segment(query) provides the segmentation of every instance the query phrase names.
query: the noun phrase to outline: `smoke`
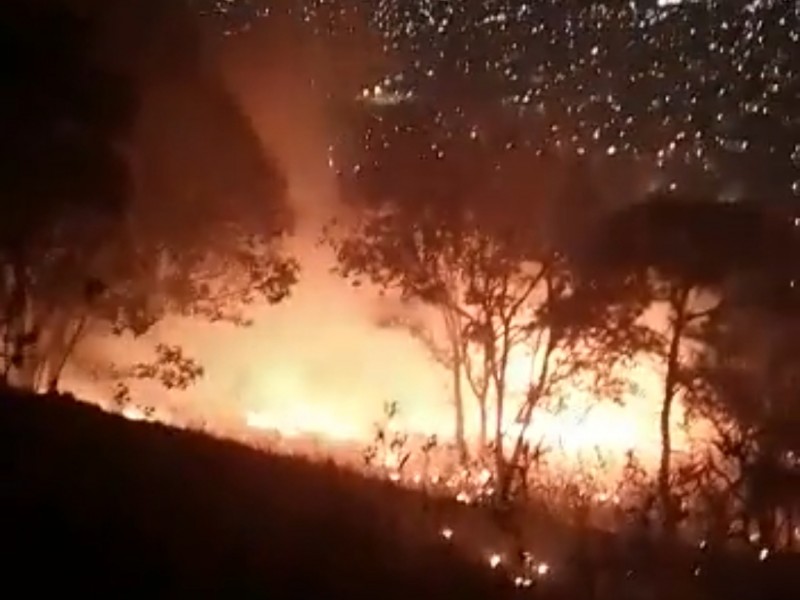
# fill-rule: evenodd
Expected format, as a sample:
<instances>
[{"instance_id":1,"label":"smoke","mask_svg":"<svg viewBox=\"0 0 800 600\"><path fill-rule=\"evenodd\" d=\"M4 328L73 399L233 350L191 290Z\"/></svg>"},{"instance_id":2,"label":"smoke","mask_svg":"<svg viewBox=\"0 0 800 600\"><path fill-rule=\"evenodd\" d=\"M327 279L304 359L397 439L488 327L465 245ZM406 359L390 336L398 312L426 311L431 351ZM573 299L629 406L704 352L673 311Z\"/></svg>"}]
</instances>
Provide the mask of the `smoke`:
<instances>
[{"instance_id":1,"label":"smoke","mask_svg":"<svg viewBox=\"0 0 800 600\"><path fill-rule=\"evenodd\" d=\"M166 392L153 385L136 386L137 395L184 420L200 419L213 424L245 425L248 415L262 427L322 434L340 439L369 439L387 401L400 404L400 424L413 431L449 436L454 428L448 374L408 332L378 326L385 316L408 310L407 316L430 320L430 316L366 287L354 288L333 272L334 256L320 241L323 224L345 212L333 170L328 165L328 151L339 125L329 107L337 101L351 100L376 68L369 32L348 37L347 41L319 41L292 23L269 20L247 34L224 40L207 40L207 53L246 115L264 147L277 160L288 181L289 197L297 222L288 248L301 263L303 273L290 299L277 306L253 306L254 325L245 329L175 318L162 323L143 340L115 339L92 344L85 362L111 357L144 358L157 341L179 344L206 367L205 377L187 393ZM565 451L611 445L621 453L645 440L657 440L655 405L646 402L659 384L651 369L645 369L646 401L585 412L592 399L581 396L566 417L537 419L537 431L554 444L566 445ZM91 386L83 379L72 386L78 394L96 398L109 396L109 387Z\"/></svg>"},{"instance_id":2,"label":"smoke","mask_svg":"<svg viewBox=\"0 0 800 600\"><path fill-rule=\"evenodd\" d=\"M179 344L205 366L206 376L187 393L166 392L153 385L136 385L136 396L186 419L201 418L209 422L243 422L248 413L257 412L266 425L362 439L371 435L373 423L381 418L384 402L397 401L410 419L407 426L447 433L451 429L445 373L431 361L423 347L404 331L377 328L377 320L398 306L371 289L352 287L331 271L335 264L331 251L320 243L323 225L342 211L334 175L328 165L328 148L337 128L327 108L333 98L352 98L358 82L372 66L367 61L370 39L366 32L361 41L321 46L289 22L270 22L246 35L226 40L207 40L208 52L265 148L276 160L288 181L289 197L297 222L287 248L302 264L301 280L289 300L277 306L253 306L253 327L238 328L175 318L162 323L143 340L123 339L93 343L85 363L105 357L145 358L155 341ZM91 389L84 385L75 390L93 396L108 394L108 388Z\"/></svg>"}]
</instances>

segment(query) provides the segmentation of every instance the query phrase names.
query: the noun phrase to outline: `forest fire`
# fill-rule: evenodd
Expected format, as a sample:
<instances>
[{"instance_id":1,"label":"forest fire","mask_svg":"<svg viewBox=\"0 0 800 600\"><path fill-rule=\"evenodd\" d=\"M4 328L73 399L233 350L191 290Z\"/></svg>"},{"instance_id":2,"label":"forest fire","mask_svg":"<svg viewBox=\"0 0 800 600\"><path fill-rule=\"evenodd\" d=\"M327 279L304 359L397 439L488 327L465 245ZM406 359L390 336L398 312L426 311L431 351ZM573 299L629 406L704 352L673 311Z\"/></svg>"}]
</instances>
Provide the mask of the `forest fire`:
<instances>
[{"instance_id":1,"label":"forest fire","mask_svg":"<svg viewBox=\"0 0 800 600\"><path fill-rule=\"evenodd\" d=\"M0 502L20 564L65 564L97 589L176 597L595 598L724 598L749 586L757 599L772 582L790 581L800 546L800 268L800 122L796 117L798 11L793 0L706 2L589 2L289 0L11 0L0 13L5 82L0 103L0 366L5 492Z\"/></svg>"},{"instance_id":2,"label":"forest fire","mask_svg":"<svg viewBox=\"0 0 800 600\"><path fill-rule=\"evenodd\" d=\"M319 436L329 440L338 441L356 441L360 439L352 427L338 421L332 417L326 417L315 411L313 405L295 402L295 407L290 412L274 416L266 412L247 412L245 419L247 426L257 430L278 432L281 436L292 438L304 436L310 437Z\"/></svg>"},{"instance_id":3,"label":"forest fire","mask_svg":"<svg viewBox=\"0 0 800 600\"><path fill-rule=\"evenodd\" d=\"M537 409L524 433L527 442L542 449L550 466L577 472L584 468L601 477L614 478L630 453L650 469L655 469L659 453L657 417L660 378L657 371L644 363L629 372L637 377L636 394L630 393L619 399L597 399L579 385L567 390L557 405ZM318 387L273 372L269 379L258 379L243 395L242 401L250 408L244 418L247 427L292 438L315 438L335 443L348 442L353 447L364 447L372 442L385 417L380 410L388 392L378 387L361 391L361 397L342 389ZM429 382L432 378L403 378L392 384L403 386L410 401L406 404L398 401L398 415L391 420L393 429L418 440L434 434L445 446L453 443L452 393L446 385L446 372L434 363L425 364L424 350L419 348L419 362L434 372L440 371L439 387L422 384L414 385L414 381ZM678 405L673 424L673 435L676 452L687 450L691 435L681 426L681 411ZM515 420L516 410L509 410L504 427L506 440L510 445L522 432L523 425ZM478 420L476 399L468 398L469 403L467 423L471 445L476 442ZM524 401L525 390L518 385L508 397L519 405ZM368 334L361 343L367 347L374 339ZM359 341L355 337L349 341L349 347L358 347ZM519 375L523 368L517 365L517 380L522 381ZM343 363L338 369L349 369ZM338 368L333 361L330 369ZM328 356L336 354L332 348Z\"/></svg>"},{"instance_id":4,"label":"forest fire","mask_svg":"<svg viewBox=\"0 0 800 600\"><path fill-rule=\"evenodd\" d=\"M652 461L658 455L658 433L653 424L653 407L657 402L653 396L630 398L625 403L608 401L600 404L577 393L564 401L564 406L553 410L538 410L525 434L527 440L534 444L542 444L566 461L592 460L600 456L611 462L620 461L630 450ZM247 412L245 418L247 426L257 430L276 431L288 437L307 436L318 436L332 440L369 443L375 432L375 426L382 418L379 399L383 394L377 389L373 399L363 398L363 412L348 423L326 411L337 403L328 400L322 390L319 396L299 395L284 410L279 403ZM412 405L410 415L401 407L402 416L398 426L413 435L422 436L435 434L443 440L452 440L452 418L447 418L447 390L443 389L438 396L429 398L426 403L432 407L427 412L424 406ZM510 419L505 426L507 439L512 440L521 432L521 425ZM677 423L673 432L679 439L683 431ZM254 398L252 405L256 406L260 403ZM473 418L473 430L478 425Z\"/></svg>"}]
</instances>

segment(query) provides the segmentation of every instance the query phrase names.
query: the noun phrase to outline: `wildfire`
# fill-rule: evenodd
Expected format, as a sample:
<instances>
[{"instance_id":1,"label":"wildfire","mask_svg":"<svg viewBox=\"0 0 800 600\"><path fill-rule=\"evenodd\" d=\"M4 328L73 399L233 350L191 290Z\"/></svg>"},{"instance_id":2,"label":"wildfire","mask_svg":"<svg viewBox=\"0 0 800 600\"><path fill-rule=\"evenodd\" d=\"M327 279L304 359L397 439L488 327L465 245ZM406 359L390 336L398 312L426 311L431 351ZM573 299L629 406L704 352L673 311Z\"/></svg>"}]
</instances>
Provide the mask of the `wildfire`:
<instances>
[{"instance_id":1,"label":"wildfire","mask_svg":"<svg viewBox=\"0 0 800 600\"><path fill-rule=\"evenodd\" d=\"M531 444L544 448L550 461L572 467L602 460L606 466L623 464L627 452L634 451L645 465L656 465L659 449L658 419L660 383L658 371L651 365L643 364L629 372L637 384L638 394L630 394L617 400L596 398L579 385L568 390L555 406L544 406L535 410L529 427L525 429L524 438ZM312 382L304 383L291 373L274 371L255 379L245 398L247 405L264 407L245 411L245 424L251 429L277 432L286 437L313 436L324 440L366 445L375 437L375 423L380 421L381 392L377 388L371 397L354 398L355 393L348 396L336 389L326 390ZM453 418L446 383L431 391L427 379L409 377L406 383L406 398L414 399L407 404L399 403L400 413L389 425L394 430L420 437L433 434L446 441L452 440ZM509 445L521 434L523 425L515 420L517 410L508 410L503 430ZM468 398L467 428L470 439L477 439L477 403ZM682 412L678 406L673 429L674 446L679 450L688 443L688 435L678 425ZM522 386L518 383L508 396L512 408L525 400ZM522 366L511 364L517 381L521 381ZM399 458L392 453L385 466L390 472L394 466L390 462ZM488 480L491 474L487 471L479 475ZM288 395L292 400L280 401ZM495 423L489 422L491 432Z\"/></svg>"},{"instance_id":2,"label":"wildfire","mask_svg":"<svg viewBox=\"0 0 800 600\"><path fill-rule=\"evenodd\" d=\"M315 437L320 437L333 441L350 442L360 438L354 428L335 416L314 409L312 405L297 402L281 414L252 411L246 413L245 418L246 425L250 428L259 430L276 432L286 438Z\"/></svg>"},{"instance_id":3,"label":"wildfire","mask_svg":"<svg viewBox=\"0 0 800 600\"><path fill-rule=\"evenodd\" d=\"M132 406L127 406L122 409L121 414L126 419L133 421L143 421L148 420L148 417L144 410L136 406L130 405Z\"/></svg>"},{"instance_id":4,"label":"wildfire","mask_svg":"<svg viewBox=\"0 0 800 600\"><path fill-rule=\"evenodd\" d=\"M355 289L330 270L336 260L329 248L318 245L322 226L332 218L348 214L339 201L340 188L329 164L328 114L311 102L275 107L276 97L259 72L232 71L233 83L265 144L274 150L286 167L290 198L299 220L286 249L302 263L302 277L288 300L276 306L252 307L253 328L239 329L180 319L162 323L150 338L135 341L144 348L162 338L181 345L206 368L206 376L187 395L171 394L168 399L182 419L186 412L210 425L235 422L246 438L271 431L291 439L307 437L362 446L373 441L384 402L396 401L401 411L397 430L420 436L436 435L444 443L452 439L454 428L451 381L446 369L433 360L429 351L402 328L379 327L386 317L411 317L430 324L439 318L418 307L412 308L365 285ZM579 385L564 391L554 404L536 411L524 436L534 445L541 443L547 449L549 462L573 464L595 457L599 451L616 460L633 448L652 464L658 452L658 401L661 391L660 372L645 363L630 373L642 392L625 396L619 405L608 399L599 401ZM523 352L513 357L508 371L509 403L502 429L510 441L521 432L515 409L523 399L535 362ZM124 363L131 355L134 340L110 340L98 353ZM475 398L466 398L466 425L470 439L476 439L478 426ZM361 93L365 101L391 98L392 86L382 83ZM137 396L150 405L156 395L149 390ZM676 425L673 438L677 449L681 446L681 433ZM96 398L109 395L94 391L79 395ZM128 418L141 419L139 413L129 411Z\"/></svg>"},{"instance_id":5,"label":"wildfire","mask_svg":"<svg viewBox=\"0 0 800 600\"><path fill-rule=\"evenodd\" d=\"M165 420L164 410L170 408L169 421L203 421L211 431L234 422L245 438L271 433L291 441L315 440L317 453L328 445L339 450L344 444L357 452L374 441L384 402L396 400L400 413L392 424L393 430L419 440L435 434L442 446L453 440L454 418L449 374L404 330L385 330L372 325L357 308L365 306L364 291L342 290L339 280L331 280L337 291L329 300L336 306L337 319L331 320L314 308L318 296L308 298L300 291L287 305L270 309L276 316L248 330L190 327L166 332L183 343L207 368L208 376L186 395L158 393L154 388L135 388L135 404L114 410L131 421ZM569 471L597 463L599 455L610 472L623 463L627 452L633 449L644 466L655 467L659 451L658 413L661 390L661 374L656 366L644 362L623 375L635 381L637 391L616 400L595 398L580 382L565 389L547 405L537 408L524 435L528 443L543 448L548 465ZM509 449L523 426L514 420L530 379L531 358L520 355L510 365L506 417L502 427ZM69 385L78 396L104 404L109 392L76 380ZM477 400L466 396L466 427L469 440L476 441L478 432ZM689 441L680 425L681 413L679 401L674 409L673 444L679 452ZM459 501L470 503L473 497L465 492ZM386 463L387 477L398 466ZM418 483L431 476L416 472ZM223 428L235 437L236 425ZM474 474L488 479L490 472ZM495 430L490 417L489 432Z\"/></svg>"}]
</instances>

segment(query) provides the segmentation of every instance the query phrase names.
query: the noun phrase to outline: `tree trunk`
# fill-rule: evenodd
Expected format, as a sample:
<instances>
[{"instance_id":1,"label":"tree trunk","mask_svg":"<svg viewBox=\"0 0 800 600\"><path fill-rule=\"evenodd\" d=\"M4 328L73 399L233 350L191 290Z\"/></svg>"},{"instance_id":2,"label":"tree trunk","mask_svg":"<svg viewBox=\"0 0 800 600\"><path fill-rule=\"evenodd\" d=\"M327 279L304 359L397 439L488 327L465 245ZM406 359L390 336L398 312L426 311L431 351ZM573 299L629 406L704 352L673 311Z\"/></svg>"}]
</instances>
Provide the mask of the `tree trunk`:
<instances>
[{"instance_id":1,"label":"tree trunk","mask_svg":"<svg viewBox=\"0 0 800 600\"><path fill-rule=\"evenodd\" d=\"M461 376L461 367L460 356L457 355L454 359L452 367L453 387L453 397L455 412L455 440L459 460L462 465L466 465L468 461L468 454L465 431L465 420L463 394Z\"/></svg>"},{"instance_id":2,"label":"tree trunk","mask_svg":"<svg viewBox=\"0 0 800 600\"><path fill-rule=\"evenodd\" d=\"M479 418L479 444L480 452L484 454L488 441L488 422L487 399L485 393L484 396L478 398Z\"/></svg>"},{"instance_id":3,"label":"tree trunk","mask_svg":"<svg viewBox=\"0 0 800 600\"><path fill-rule=\"evenodd\" d=\"M61 376L67 363L74 352L85 331L87 320L87 316L82 316L77 321L73 331L70 336L66 326L62 332L59 332L64 336L60 339L59 354L51 354L48 358L48 368L47 393L56 393L58 390L58 386Z\"/></svg>"},{"instance_id":4,"label":"tree trunk","mask_svg":"<svg viewBox=\"0 0 800 600\"><path fill-rule=\"evenodd\" d=\"M680 345L686 322L686 311L689 294L688 287L680 290L672 301L673 320L670 344L667 359L664 393L660 416L660 426L661 452L658 476L658 493L662 511L662 524L665 534L669 537L673 537L677 530L678 518L678 512L673 499L670 480L671 472L671 464L672 444L670 427L673 403L678 386L678 377L680 365Z\"/></svg>"},{"instance_id":5,"label":"tree trunk","mask_svg":"<svg viewBox=\"0 0 800 600\"><path fill-rule=\"evenodd\" d=\"M6 377L14 387L32 391L34 387L34 381L36 369L35 361L31 360L31 351L36 343L31 339L32 333L29 322L29 315L28 280L24 260L20 257L14 257L12 265L13 271L13 285L9 304L7 330L10 341L10 361L6 366Z\"/></svg>"},{"instance_id":6,"label":"tree trunk","mask_svg":"<svg viewBox=\"0 0 800 600\"><path fill-rule=\"evenodd\" d=\"M671 410L673 395L671 391L666 391L662 406L660 420L661 452L658 479L658 488L659 498L663 513L662 514L664 531L669 537L674 534L677 526L677 522L671 490L670 480L671 468L671 437L670 428Z\"/></svg>"},{"instance_id":7,"label":"tree trunk","mask_svg":"<svg viewBox=\"0 0 800 600\"><path fill-rule=\"evenodd\" d=\"M452 377L455 426L455 442L459 461L462 465L466 465L468 461L468 452L466 443L464 401L462 383L462 372L463 358L461 351L460 333L457 323L453 323L453 318L445 312L444 316L446 331L451 345L452 355L451 373Z\"/></svg>"},{"instance_id":8,"label":"tree trunk","mask_svg":"<svg viewBox=\"0 0 800 600\"><path fill-rule=\"evenodd\" d=\"M794 507L791 506L787 508L785 532L786 538L786 549L790 552L795 552L798 548L798 536L795 535L796 527L796 516Z\"/></svg>"},{"instance_id":9,"label":"tree trunk","mask_svg":"<svg viewBox=\"0 0 800 600\"><path fill-rule=\"evenodd\" d=\"M469 350L469 345L462 342L460 358L464 374L477 403L479 418L479 430L477 447L479 455L483 455L487 449L488 437L488 408L487 403L490 377L489 379L490 366L489 359L485 352L482 359L482 371L480 375L476 377L473 368L472 362L468 354Z\"/></svg>"},{"instance_id":10,"label":"tree trunk","mask_svg":"<svg viewBox=\"0 0 800 600\"><path fill-rule=\"evenodd\" d=\"M550 375L550 363L556 344L556 337L551 331L548 336L541 370L535 384L531 384L528 390L525 402L521 408L517 420L520 424L520 428L509 462L513 470L520 464L525 446L525 438L532 419L533 412L545 391ZM511 490L503 490L506 495ZM510 480L505 485L511 485Z\"/></svg>"},{"instance_id":11,"label":"tree trunk","mask_svg":"<svg viewBox=\"0 0 800 600\"><path fill-rule=\"evenodd\" d=\"M495 403L494 454L495 470L496 474L499 499L504 502L507 498L505 492L508 487L508 467L505 456L504 447L503 422L504 406L504 390L503 379L494 372ZM490 351L493 352L494 348Z\"/></svg>"},{"instance_id":12,"label":"tree trunk","mask_svg":"<svg viewBox=\"0 0 800 600\"><path fill-rule=\"evenodd\" d=\"M504 503L510 499L511 481L513 474L514 465L508 462L505 455L503 424L504 406L504 382L499 380L496 384L496 407L494 441L494 452L495 466L497 481L497 489L498 499Z\"/></svg>"}]
</instances>

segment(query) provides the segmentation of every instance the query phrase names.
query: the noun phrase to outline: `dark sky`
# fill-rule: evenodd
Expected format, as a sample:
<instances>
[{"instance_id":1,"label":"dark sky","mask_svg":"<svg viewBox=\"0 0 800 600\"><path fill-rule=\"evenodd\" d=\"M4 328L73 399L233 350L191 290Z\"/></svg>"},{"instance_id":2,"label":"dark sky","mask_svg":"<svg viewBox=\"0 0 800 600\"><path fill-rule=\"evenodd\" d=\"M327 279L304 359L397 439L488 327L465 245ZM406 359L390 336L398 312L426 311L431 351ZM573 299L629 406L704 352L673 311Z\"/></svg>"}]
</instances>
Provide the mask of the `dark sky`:
<instances>
[{"instance_id":1,"label":"dark sky","mask_svg":"<svg viewBox=\"0 0 800 600\"><path fill-rule=\"evenodd\" d=\"M397 67L363 83L361 103L380 118L387 114L398 123L393 129L381 126L357 132L364 146L363 156L347 168L365 169L392 156L391 145L404 143L404 128L421 126L419 121L403 123L396 115L408 103L426 107L431 144L420 160L443 160L455 145L490 143L513 152L522 147L537 153L585 156L612 169L615 161L626 160L645 164L652 170L651 187L736 200L783 201L800 198L800 11L793 0L607 0L599 3L582 0L388 0L361 2L354 0L320 0L290 3L264 0L195 1L195 7L218 23L226 35L241 35L288 12L318 37L330 40L351 35L365 26L382 41L383 49Z\"/></svg>"}]
</instances>

